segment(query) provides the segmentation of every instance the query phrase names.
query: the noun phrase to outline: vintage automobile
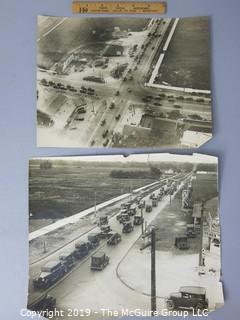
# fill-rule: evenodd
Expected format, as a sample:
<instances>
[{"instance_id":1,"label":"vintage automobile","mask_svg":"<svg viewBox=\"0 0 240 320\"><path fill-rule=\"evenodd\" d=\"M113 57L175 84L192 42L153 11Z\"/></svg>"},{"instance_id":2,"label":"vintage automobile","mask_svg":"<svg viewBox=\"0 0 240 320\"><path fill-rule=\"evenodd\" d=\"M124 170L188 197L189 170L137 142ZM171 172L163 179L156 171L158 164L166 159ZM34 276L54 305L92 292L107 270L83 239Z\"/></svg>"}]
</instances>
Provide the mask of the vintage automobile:
<instances>
[{"instance_id":1,"label":"vintage automobile","mask_svg":"<svg viewBox=\"0 0 240 320\"><path fill-rule=\"evenodd\" d=\"M105 216L100 216L98 221L98 225L100 226L103 225L108 224L108 216L104 215Z\"/></svg>"},{"instance_id":2,"label":"vintage automobile","mask_svg":"<svg viewBox=\"0 0 240 320\"><path fill-rule=\"evenodd\" d=\"M98 246L100 242L99 240L100 236L99 238L100 234L98 233L90 233L88 236L88 240L90 243L91 244L91 248L94 249Z\"/></svg>"},{"instance_id":3,"label":"vintage automobile","mask_svg":"<svg viewBox=\"0 0 240 320\"><path fill-rule=\"evenodd\" d=\"M141 216L134 216L133 224L135 225L139 225L143 224L144 220L145 219Z\"/></svg>"},{"instance_id":4,"label":"vintage automobile","mask_svg":"<svg viewBox=\"0 0 240 320\"><path fill-rule=\"evenodd\" d=\"M147 212L151 212L152 210L152 206L149 204L147 204L145 208L146 213Z\"/></svg>"},{"instance_id":5,"label":"vintage automobile","mask_svg":"<svg viewBox=\"0 0 240 320\"><path fill-rule=\"evenodd\" d=\"M133 231L134 230L134 226L133 226L132 222L129 221L129 222L124 223L123 225L122 232L125 233L129 233Z\"/></svg>"},{"instance_id":6,"label":"vintage automobile","mask_svg":"<svg viewBox=\"0 0 240 320\"><path fill-rule=\"evenodd\" d=\"M100 226L100 230L99 237L101 239L106 239L107 237L107 240L110 236L110 232L112 231L111 227L108 224Z\"/></svg>"},{"instance_id":7,"label":"vintage automobile","mask_svg":"<svg viewBox=\"0 0 240 320\"><path fill-rule=\"evenodd\" d=\"M79 241L75 243L75 250L73 252L74 257L77 259L81 259L85 257L89 252L90 248L89 247L89 243L87 242Z\"/></svg>"},{"instance_id":8,"label":"vintage automobile","mask_svg":"<svg viewBox=\"0 0 240 320\"><path fill-rule=\"evenodd\" d=\"M28 305L28 309L30 310L37 311L53 311L55 309L56 305L56 299L51 296L47 294L43 296L33 304L32 305Z\"/></svg>"},{"instance_id":9,"label":"vintage automobile","mask_svg":"<svg viewBox=\"0 0 240 320\"><path fill-rule=\"evenodd\" d=\"M132 204L128 210L128 214L131 216L134 216L137 212L137 208L136 204Z\"/></svg>"},{"instance_id":10,"label":"vintage automobile","mask_svg":"<svg viewBox=\"0 0 240 320\"><path fill-rule=\"evenodd\" d=\"M145 208L145 200L141 200L139 203L138 207L139 209L144 208Z\"/></svg>"},{"instance_id":11,"label":"vintage automobile","mask_svg":"<svg viewBox=\"0 0 240 320\"><path fill-rule=\"evenodd\" d=\"M103 270L109 263L110 258L103 252L97 252L96 254L92 255L91 260L91 270Z\"/></svg>"},{"instance_id":12,"label":"vintage automobile","mask_svg":"<svg viewBox=\"0 0 240 320\"><path fill-rule=\"evenodd\" d=\"M63 277L66 272L65 266L63 265L61 261L49 261L48 263L41 267L41 272L39 276L33 280L33 287L39 289L44 289L49 287L56 282L62 277Z\"/></svg>"},{"instance_id":13,"label":"vintage automobile","mask_svg":"<svg viewBox=\"0 0 240 320\"><path fill-rule=\"evenodd\" d=\"M186 235L188 238L195 238L196 236L195 229L194 231L194 226L187 226Z\"/></svg>"},{"instance_id":14,"label":"vintage automobile","mask_svg":"<svg viewBox=\"0 0 240 320\"><path fill-rule=\"evenodd\" d=\"M167 304L167 309L172 310L180 308L188 309L189 308L197 310L201 310L209 308L208 307L208 301L206 297L206 290L204 287L194 286L182 286L184 287L180 287L179 292L175 293L172 293L166 302Z\"/></svg>"},{"instance_id":15,"label":"vintage automobile","mask_svg":"<svg viewBox=\"0 0 240 320\"><path fill-rule=\"evenodd\" d=\"M121 214L117 215L116 219L117 217L117 219L120 223L124 223L130 221L130 215L129 217L128 213L119 213Z\"/></svg>"},{"instance_id":16,"label":"vintage automobile","mask_svg":"<svg viewBox=\"0 0 240 320\"><path fill-rule=\"evenodd\" d=\"M59 259L65 267L65 271L67 272L72 268L73 268L76 263L73 255L73 252L65 252L61 254L60 253Z\"/></svg>"},{"instance_id":17,"label":"vintage automobile","mask_svg":"<svg viewBox=\"0 0 240 320\"><path fill-rule=\"evenodd\" d=\"M175 247L181 250L188 249L189 249L190 246L189 245L188 238L185 236L179 236L175 238Z\"/></svg>"},{"instance_id":18,"label":"vintage automobile","mask_svg":"<svg viewBox=\"0 0 240 320\"><path fill-rule=\"evenodd\" d=\"M152 207L157 207L158 203L157 199L153 198L155 199L152 199Z\"/></svg>"},{"instance_id":19,"label":"vintage automobile","mask_svg":"<svg viewBox=\"0 0 240 320\"><path fill-rule=\"evenodd\" d=\"M112 232L110 237L107 241L107 244L110 245L115 245L119 243L122 239L120 234L116 232Z\"/></svg>"}]
</instances>

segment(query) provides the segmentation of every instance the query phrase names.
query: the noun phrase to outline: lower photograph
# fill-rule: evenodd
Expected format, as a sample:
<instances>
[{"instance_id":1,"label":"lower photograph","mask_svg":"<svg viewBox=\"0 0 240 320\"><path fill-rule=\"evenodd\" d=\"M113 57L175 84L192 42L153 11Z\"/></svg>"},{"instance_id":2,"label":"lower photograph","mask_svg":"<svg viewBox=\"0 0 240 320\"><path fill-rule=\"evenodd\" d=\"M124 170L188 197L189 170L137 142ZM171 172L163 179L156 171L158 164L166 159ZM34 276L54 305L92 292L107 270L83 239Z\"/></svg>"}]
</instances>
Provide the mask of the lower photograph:
<instances>
[{"instance_id":1,"label":"lower photograph","mask_svg":"<svg viewBox=\"0 0 240 320\"><path fill-rule=\"evenodd\" d=\"M129 316L182 316L193 315L204 316L224 305L221 268L221 247L220 222L218 204L218 157L201 154L181 155L162 153L151 154L137 154L126 157L118 155L32 158L29 162L29 271L28 304L23 314L29 316L40 315L48 319L93 319Z\"/></svg>"}]
</instances>

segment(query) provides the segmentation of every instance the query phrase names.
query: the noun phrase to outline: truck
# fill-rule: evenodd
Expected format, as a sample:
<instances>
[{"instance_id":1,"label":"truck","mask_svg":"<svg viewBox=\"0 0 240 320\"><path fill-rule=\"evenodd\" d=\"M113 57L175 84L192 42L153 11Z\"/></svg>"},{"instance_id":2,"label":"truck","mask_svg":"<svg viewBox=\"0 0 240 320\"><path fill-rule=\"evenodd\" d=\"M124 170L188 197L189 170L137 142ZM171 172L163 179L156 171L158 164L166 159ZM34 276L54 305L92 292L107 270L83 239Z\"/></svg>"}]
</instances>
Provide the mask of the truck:
<instances>
[{"instance_id":1,"label":"truck","mask_svg":"<svg viewBox=\"0 0 240 320\"><path fill-rule=\"evenodd\" d=\"M72 268L73 268L75 264L75 260L73 254L73 252L65 252L61 254L60 253L59 259L65 267L65 271L67 272Z\"/></svg>"},{"instance_id":2,"label":"truck","mask_svg":"<svg viewBox=\"0 0 240 320\"><path fill-rule=\"evenodd\" d=\"M38 278L33 279L33 287L36 289L44 289L48 288L53 284L63 277L66 272L65 266L63 265L61 261L57 261L53 260L54 261L49 261L48 263L41 267L41 272Z\"/></svg>"},{"instance_id":3,"label":"truck","mask_svg":"<svg viewBox=\"0 0 240 320\"><path fill-rule=\"evenodd\" d=\"M85 257L87 255L88 255L90 249L89 246L88 242L79 241L75 243L75 250L73 252L74 257L77 259L81 259Z\"/></svg>"},{"instance_id":4,"label":"truck","mask_svg":"<svg viewBox=\"0 0 240 320\"><path fill-rule=\"evenodd\" d=\"M184 286L180 287L179 292L173 293L169 297L166 302L168 310L172 310L180 308L188 309L201 310L208 309L208 300L206 297L206 290L204 287L196 286Z\"/></svg>"},{"instance_id":5,"label":"truck","mask_svg":"<svg viewBox=\"0 0 240 320\"><path fill-rule=\"evenodd\" d=\"M91 270L102 270L109 264L110 258L103 252L97 252L96 254L92 255L91 260Z\"/></svg>"}]
</instances>

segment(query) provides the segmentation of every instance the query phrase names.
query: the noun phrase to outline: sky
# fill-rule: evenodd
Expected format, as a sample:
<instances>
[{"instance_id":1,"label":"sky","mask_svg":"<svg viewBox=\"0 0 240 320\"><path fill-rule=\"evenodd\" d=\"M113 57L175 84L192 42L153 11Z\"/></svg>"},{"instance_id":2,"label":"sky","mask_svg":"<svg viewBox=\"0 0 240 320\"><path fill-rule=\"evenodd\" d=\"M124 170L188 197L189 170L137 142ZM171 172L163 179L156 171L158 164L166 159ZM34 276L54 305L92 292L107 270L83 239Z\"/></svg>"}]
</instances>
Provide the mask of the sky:
<instances>
[{"instance_id":1,"label":"sky","mask_svg":"<svg viewBox=\"0 0 240 320\"><path fill-rule=\"evenodd\" d=\"M180 162L203 163L217 163L219 158L203 154L194 153L191 155L179 155L167 153L152 153L150 154L133 154L127 157L120 155L107 155L87 156L83 156L61 157L57 157L35 158L32 159L53 160L63 160L95 162L97 161L106 162L120 162L124 163L133 162L137 162L160 161L164 162L171 161Z\"/></svg>"}]
</instances>

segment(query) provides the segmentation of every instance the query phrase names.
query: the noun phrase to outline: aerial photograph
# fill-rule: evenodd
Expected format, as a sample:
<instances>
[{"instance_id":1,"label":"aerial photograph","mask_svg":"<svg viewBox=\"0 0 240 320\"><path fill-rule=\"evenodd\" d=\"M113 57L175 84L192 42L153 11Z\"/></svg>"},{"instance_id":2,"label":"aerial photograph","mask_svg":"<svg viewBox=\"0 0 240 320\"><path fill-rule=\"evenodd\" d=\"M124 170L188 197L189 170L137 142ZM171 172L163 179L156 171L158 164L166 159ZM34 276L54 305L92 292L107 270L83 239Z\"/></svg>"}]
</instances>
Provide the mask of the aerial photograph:
<instances>
[{"instance_id":1,"label":"aerial photograph","mask_svg":"<svg viewBox=\"0 0 240 320\"><path fill-rule=\"evenodd\" d=\"M221 277L221 245L220 222L218 206L218 161L216 157L200 154L182 155L162 154L141 154L124 157L119 155L35 158L29 160L29 267L28 310L50 319L95 319L139 315L143 316L160 315L204 315L224 306L224 301Z\"/></svg>"},{"instance_id":2,"label":"aerial photograph","mask_svg":"<svg viewBox=\"0 0 240 320\"><path fill-rule=\"evenodd\" d=\"M146 19L148 18L78 18L38 16L37 52L37 146L42 147L103 147L112 148L135 147L164 147L197 148L212 138L212 114L210 56L210 21L208 17Z\"/></svg>"}]
</instances>

